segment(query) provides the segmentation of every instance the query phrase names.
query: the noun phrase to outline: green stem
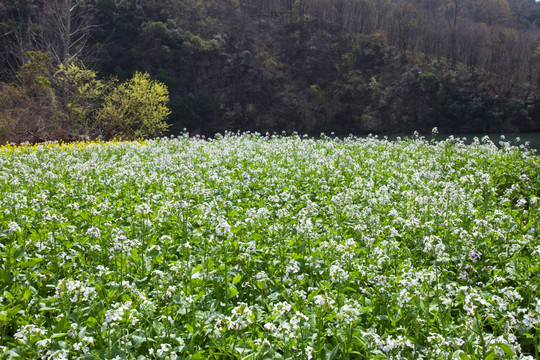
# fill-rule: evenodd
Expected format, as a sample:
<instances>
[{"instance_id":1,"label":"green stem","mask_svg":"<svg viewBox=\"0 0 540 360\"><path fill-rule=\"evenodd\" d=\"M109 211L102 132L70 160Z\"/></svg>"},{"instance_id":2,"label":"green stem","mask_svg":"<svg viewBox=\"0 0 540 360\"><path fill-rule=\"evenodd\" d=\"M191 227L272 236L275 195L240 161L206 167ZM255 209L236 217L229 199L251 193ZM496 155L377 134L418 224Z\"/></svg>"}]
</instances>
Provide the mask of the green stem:
<instances>
[{"instance_id":1,"label":"green stem","mask_svg":"<svg viewBox=\"0 0 540 360\"><path fill-rule=\"evenodd\" d=\"M347 358L350 360L351 358L351 354L350 349L352 341L352 336L353 328L352 323L349 325L348 334L346 345Z\"/></svg>"},{"instance_id":2,"label":"green stem","mask_svg":"<svg viewBox=\"0 0 540 360\"><path fill-rule=\"evenodd\" d=\"M441 317L442 329L442 334L444 339L446 339L446 310L443 310L442 307L441 294L439 284L440 283L439 279L439 275L438 266L435 266L436 276L436 293L439 311L439 316Z\"/></svg>"},{"instance_id":3,"label":"green stem","mask_svg":"<svg viewBox=\"0 0 540 360\"><path fill-rule=\"evenodd\" d=\"M475 320L478 330L478 334L480 338L480 343L482 350L482 358L485 359L486 359L487 354L486 353L486 346L484 336L483 337L482 325L479 320L479 315L477 314L475 314Z\"/></svg>"}]
</instances>

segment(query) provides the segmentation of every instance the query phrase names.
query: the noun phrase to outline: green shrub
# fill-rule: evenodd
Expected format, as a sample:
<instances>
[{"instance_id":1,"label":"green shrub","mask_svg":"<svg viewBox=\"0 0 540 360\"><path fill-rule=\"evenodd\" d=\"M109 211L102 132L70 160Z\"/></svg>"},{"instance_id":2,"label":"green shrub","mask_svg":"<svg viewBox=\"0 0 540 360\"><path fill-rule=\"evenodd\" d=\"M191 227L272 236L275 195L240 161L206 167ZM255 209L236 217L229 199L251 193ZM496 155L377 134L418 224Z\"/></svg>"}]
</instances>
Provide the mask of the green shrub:
<instances>
[{"instance_id":1,"label":"green shrub","mask_svg":"<svg viewBox=\"0 0 540 360\"><path fill-rule=\"evenodd\" d=\"M96 120L101 127L102 135L107 138L120 137L128 139L153 137L160 135L168 129L167 118L170 112L166 105L169 101L169 95L167 87L158 81L151 80L149 74L137 72L133 78L117 86L107 95L101 108L97 111Z\"/></svg>"},{"instance_id":2,"label":"green shrub","mask_svg":"<svg viewBox=\"0 0 540 360\"><path fill-rule=\"evenodd\" d=\"M62 128L61 116L58 111L57 100L50 78L51 65L50 60L45 54L38 52L28 52L28 61L17 73L18 82L7 84L0 84L0 132L0 142L15 140L20 141L25 140L44 139L51 133Z\"/></svg>"},{"instance_id":3,"label":"green shrub","mask_svg":"<svg viewBox=\"0 0 540 360\"><path fill-rule=\"evenodd\" d=\"M100 107L107 90L113 85L111 81L101 80L95 71L89 69L79 60L74 60L59 65L54 75L54 79L57 86L63 114L68 121L72 132L85 135L95 135L95 123L94 119L96 112Z\"/></svg>"}]
</instances>

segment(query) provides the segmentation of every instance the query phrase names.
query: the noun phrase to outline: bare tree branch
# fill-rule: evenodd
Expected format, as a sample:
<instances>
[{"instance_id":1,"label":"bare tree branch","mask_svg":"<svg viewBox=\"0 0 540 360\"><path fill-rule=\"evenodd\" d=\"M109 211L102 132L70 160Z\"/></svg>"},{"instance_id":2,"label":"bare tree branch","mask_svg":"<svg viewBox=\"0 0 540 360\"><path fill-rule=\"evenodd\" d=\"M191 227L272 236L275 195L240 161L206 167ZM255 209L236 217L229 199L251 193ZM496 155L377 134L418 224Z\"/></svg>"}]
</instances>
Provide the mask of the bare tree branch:
<instances>
[{"instance_id":1,"label":"bare tree branch","mask_svg":"<svg viewBox=\"0 0 540 360\"><path fill-rule=\"evenodd\" d=\"M44 9L41 23L43 27L42 36L42 46L53 58L54 62L59 64L77 57L84 56L88 40L92 32L97 26L92 23L93 17L95 14L95 9L84 0L46 0L44 4Z\"/></svg>"}]
</instances>

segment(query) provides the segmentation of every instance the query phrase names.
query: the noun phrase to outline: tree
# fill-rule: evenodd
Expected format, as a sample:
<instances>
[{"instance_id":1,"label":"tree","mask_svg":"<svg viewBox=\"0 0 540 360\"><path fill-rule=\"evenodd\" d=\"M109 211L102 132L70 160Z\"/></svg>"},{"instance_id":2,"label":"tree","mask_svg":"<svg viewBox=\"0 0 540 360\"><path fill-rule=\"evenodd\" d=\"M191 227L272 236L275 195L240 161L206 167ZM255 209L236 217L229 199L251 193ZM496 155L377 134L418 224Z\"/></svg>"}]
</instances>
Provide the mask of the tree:
<instances>
[{"instance_id":1,"label":"tree","mask_svg":"<svg viewBox=\"0 0 540 360\"><path fill-rule=\"evenodd\" d=\"M92 23L92 19L95 12L94 7L85 0L45 0L41 20L42 31L41 35L42 43L42 48L49 53L55 63L60 64L77 58L81 59L87 50L87 43L92 31L98 26Z\"/></svg>"},{"instance_id":2,"label":"tree","mask_svg":"<svg viewBox=\"0 0 540 360\"><path fill-rule=\"evenodd\" d=\"M169 95L167 87L160 82L151 80L149 74L137 72L132 79L129 80L113 89L109 95L105 98L103 105L98 111L96 115L96 120L100 125L103 137L110 138L114 136L118 137L134 139L135 138L145 138L160 135L169 128L166 120L170 112L166 105L169 100Z\"/></svg>"},{"instance_id":3,"label":"tree","mask_svg":"<svg viewBox=\"0 0 540 360\"><path fill-rule=\"evenodd\" d=\"M474 21L479 22L484 22L491 25L496 23L503 24L509 19L510 15L510 8L508 0L470 0L467 4L472 17Z\"/></svg>"},{"instance_id":4,"label":"tree","mask_svg":"<svg viewBox=\"0 0 540 360\"><path fill-rule=\"evenodd\" d=\"M50 60L46 54L38 52L29 52L26 56L30 59L20 70L17 74L18 83L0 84L0 119L0 135L1 139L16 138L34 141L45 134L57 131L63 126L59 122L57 102L53 89L51 81L52 66Z\"/></svg>"},{"instance_id":5,"label":"tree","mask_svg":"<svg viewBox=\"0 0 540 360\"><path fill-rule=\"evenodd\" d=\"M79 134L90 135L94 135L95 127L94 117L102 102L106 92L111 86L111 82L98 79L96 72L87 68L80 60L72 60L59 65L54 76L54 80L63 98L68 101L61 103L61 109L64 116L70 125L71 131Z\"/></svg>"},{"instance_id":6,"label":"tree","mask_svg":"<svg viewBox=\"0 0 540 360\"><path fill-rule=\"evenodd\" d=\"M372 0L353 0L351 8L351 30L356 33L370 33L372 29L373 25L374 11L374 5Z\"/></svg>"},{"instance_id":7,"label":"tree","mask_svg":"<svg viewBox=\"0 0 540 360\"><path fill-rule=\"evenodd\" d=\"M88 42L93 32L98 26L92 22L96 7L88 0L6 0L0 2L0 79L13 79L23 64L27 63L31 60L27 56L28 52L40 52L47 53L52 62L56 65L75 58L88 59L90 46Z\"/></svg>"},{"instance_id":8,"label":"tree","mask_svg":"<svg viewBox=\"0 0 540 360\"><path fill-rule=\"evenodd\" d=\"M331 0L332 7L334 15L334 19L336 26L337 24L338 29L341 29L345 27L346 23L346 18L345 18L347 7L347 0Z\"/></svg>"},{"instance_id":9,"label":"tree","mask_svg":"<svg viewBox=\"0 0 540 360\"><path fill-rule=\"evenodd\" d=\"M540 39L538 39L532 43L533 46L532 55L529 57L527 65L527 80L530 86L532 86L540 88Z\"/></svg>"},{"instance_id":10,"label":"tree","mask_svg":"<svg viewBox=\"0 0 540 360\"><path fill-rule=\"evenodd\" d=\"M414 45L416 34L420 27L420 17L416 8L410 3L405 2L403 3L397 3L393 5L391 15L392 20L391 31L391 35L393 42L397 44L397 46L401 53L403 59L406 59L406 53L409 49L414 51Z\"/></svg>"},{"instance_id":11,"label":"tree","mask_svg":"<svg viewBox=\"0 0 540 360\"><path fill-rule=\"evenodd\" d=\"M458 32L459 26L458 26L461 15L462 9L462 0L447 0L444 5L444 14L448 28L449 33L447 47L447 58L450 60L452 68L455 68L458 58Z\"/></svg>"},{"instance_id":12,"label":"tree","mask_svg":"<svg viewBox=\"0 0 540 360\"><path fill-rule=\"evenodd\" d=\"M463 26L461 28L461 32L463 36L464 50L464 58L461 60L467 65L468 69L472 72L476 71L481 66L486 54L489 35L489 30L487 24L483 23L474 23L468 20L464 22Z\"/></svg>"},{"instance_id":13,"label":"tree","mask_svg":"<svg viewBox=\"0 0 540 360\"><path fill-rule=\"evenodd\" d=\"M38 19L41 8L38 0L7 0L2 2L0 17L0 78L5 79L13 80L22 66L30 60L26 54L30 51L35 51L39 50L39 30Z\"/></svg>"}]
</instances>

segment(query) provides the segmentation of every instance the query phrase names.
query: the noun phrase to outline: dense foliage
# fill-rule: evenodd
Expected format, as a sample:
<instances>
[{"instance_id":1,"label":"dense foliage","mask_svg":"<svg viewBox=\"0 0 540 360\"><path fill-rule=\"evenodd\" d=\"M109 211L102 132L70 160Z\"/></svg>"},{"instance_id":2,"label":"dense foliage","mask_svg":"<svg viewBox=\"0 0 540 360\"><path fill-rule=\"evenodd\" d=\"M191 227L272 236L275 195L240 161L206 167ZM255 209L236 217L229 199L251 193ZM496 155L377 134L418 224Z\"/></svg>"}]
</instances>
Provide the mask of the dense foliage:
<instances>
[{"instance_id":1,"label":"dense foliage","mask_svg":"<svg viewBox=\"0 0 540 360\"><path fill-rule=\"evenodd\" d=\"M105 78L112 74L125 81L138 71L146 72L169 87L172 131L176 134L184 128L209 135L226 130L297 131L316 134L321 131L347 133L428 131L435 125L445 132L492 131L540 131L540 3L532 0L281 0L172 1L132 0L5 0L0 3L0 27L1 81L15 82L14 74L28 61L27 51L42 51L52 58L54 66L78 58Z\"/></svg>"},{"instance_id":2,"label":"dense foliage","mask_svg":"<svg viewBox=\"0 0 540 360\"><path fill-rule=\"evenodd\" d=\"M79 60L71 60L54 67L49 57L41 52L28 52L29 60L17 74L20 83L8 84L0 87L0 95L5 99L0 105L0 138L18 142L30 141L35 142L58 139L74 141L83 138L102 138L111 139L118 136L127 139L151 137L160 135L168 129L166 120L171 111L167 108L169 97L167 86L150 78L148 73L136 73L131 79L119 84L115 78L104 80L98 79L96 72L87 68Z\"/></svg>"},{"instance_id":3,"label":"dense foliage","mask_svg":"<svg viewBox=\"0 0 540 360\"><path fill-rule=\"evenodd\" d=\"M125 139L134 138L146 138L161 134L167 129L166 119L170 112L166 105L169 100L168 88L161 83L151 80L148 74L136 73L133 78L118 86L105 98L103 106L98 111L96 115L96 120L100 123L106 137L110 138L114 136L118 136Z\"/></svg>"},{"instance_id":4,"label":"dense foliage","mask_svg":"<svg viewBox=\"0 0 540 360\"><path fill-rule=\"evenodd\" d=\"M537 155L503 141L499 149L486 138L465 146L459 138L430 143L420 138L391 142L374 138L318 139L253 135L227 136L212 140L184 137L151 141L8 146L0 149L0 353L2 359L436 359L537 359L540 339L540 249L538 242L540 169Z\"/></svg>"}]
</instances>

